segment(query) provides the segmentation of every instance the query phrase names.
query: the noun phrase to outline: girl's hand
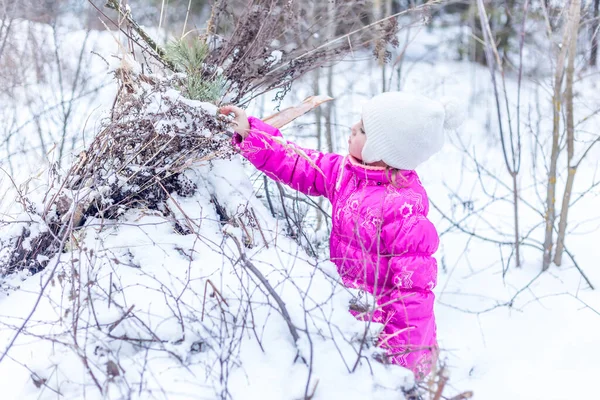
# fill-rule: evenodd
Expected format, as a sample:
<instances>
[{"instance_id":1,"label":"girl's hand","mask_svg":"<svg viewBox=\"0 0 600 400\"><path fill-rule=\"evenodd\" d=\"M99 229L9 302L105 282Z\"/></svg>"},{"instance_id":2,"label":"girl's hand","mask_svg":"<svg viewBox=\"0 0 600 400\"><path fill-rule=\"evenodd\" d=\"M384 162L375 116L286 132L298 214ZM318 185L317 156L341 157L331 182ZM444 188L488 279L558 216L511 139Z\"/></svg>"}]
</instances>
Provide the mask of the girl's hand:
<instances>
[{"instance_id":1,"label":"girl's hand","mask_svg":"<svg viewBox=\"0 0 600 400\"><path fill-rule=\"evenodd\" d=\"M225 115L234 114L234 118L232 122L234 131L239 134L244 138L246 138L250 129L247 115L244 110L238 107L232 105L228 105L220 108L218 112Z\"/></svg>"}]
</instances>

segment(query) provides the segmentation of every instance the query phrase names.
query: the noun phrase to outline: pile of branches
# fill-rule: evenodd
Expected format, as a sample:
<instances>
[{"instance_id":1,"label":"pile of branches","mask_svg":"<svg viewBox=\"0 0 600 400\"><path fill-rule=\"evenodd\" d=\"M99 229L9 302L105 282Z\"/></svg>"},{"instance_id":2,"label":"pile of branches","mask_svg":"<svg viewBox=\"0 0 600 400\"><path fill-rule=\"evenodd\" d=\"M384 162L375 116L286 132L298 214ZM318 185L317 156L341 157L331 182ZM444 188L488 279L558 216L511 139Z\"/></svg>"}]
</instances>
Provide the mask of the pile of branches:
<instances>
[{"instance_id":1,"label":"pile of branches","mask_svg":"<svg viewBox=\"0 0 600 400\"><path fill-rule=\"evenodd\" d=\"M12 228L14 234L0 239L0 276L26 269L34 273L43 268L71 237L73 232L89 218L114 219L135 206L167 212L163 204L173 192L181 196L192 196L196 190L195 184L185 177L183 171L195 164L218 158L229 158L235 153L226 134L227 121L217 117L217 107L212 104L189 100L172 88L180 86L181 76L162 77L142 75L124 63L115 73L120 86L119 94L111 115L86 151L79 154L75 163L63 176L54 171L50 176L49 188L42 198L36 200L25 195L20 197L25 213L15 221L2 223L1 229Z\"/></svg>"},{"instance_id":2,"label":"pile of branches","mask_svg":"<svg viewBox=\"0 0 600 400\"><path fill-rule=\"evenodd\" d=\"M94 207L101 216L111 218L119 215L119 209L135 207L138 202L151 209L158 209L168 193L175 192L182 196L191 196L195 191L195 185L181 174L184 170L197 163L217 158L228 158L234 154L229 137L223 134L227 131L226 120L217 118L217 107L211 104L188 100L172 87L176 86L172 78L149 77L122 69L117 71L119 81L125 85L124 92L113 111L113 117L106 127L98 134L88 150L80 155L79 160L69 172L68 187L77 190L87 187L100 188L105 192L102 203L94 201Z\"/></svg>"}]
</instances>

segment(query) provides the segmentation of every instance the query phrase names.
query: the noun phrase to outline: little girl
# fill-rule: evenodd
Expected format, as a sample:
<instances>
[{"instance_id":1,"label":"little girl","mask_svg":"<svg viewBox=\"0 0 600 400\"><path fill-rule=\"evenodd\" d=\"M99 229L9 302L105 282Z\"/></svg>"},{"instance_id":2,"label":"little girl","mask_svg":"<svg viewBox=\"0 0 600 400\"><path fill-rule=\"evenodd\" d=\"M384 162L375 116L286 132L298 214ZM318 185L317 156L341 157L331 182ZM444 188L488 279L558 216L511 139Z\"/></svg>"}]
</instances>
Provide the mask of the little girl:
<instances>
[{"instance_id":1,"label":"little girl","mask_svg":"<svg viewBox=\"0 0 600 400\"><path fill-rule=\"evenodd\" d=\"M453 129L460 124L461 116L454 102L442 103L422 96L403 92L387 92L374 97L363 107L362 120L352 126L349 141L349 155L343 156L302 149L308 160L291 149L292 143L283 141L279 130L253 117L248 118L242 109L232 106L221 107L220 113L235 115L234 141L245 158L270 177L306 194L328 197L332 204L332 231L330 239L330 255L346 287L368 291L377 301L377 309L368 315L350 311L359 319L369 319L384 325L378 345L386 350L388 361L412 369L417 379L423 379L430 371L437 354L436 327L433 309L437 270L437 264L433 255L438 248L439 240L435 227L427 218L429 207L427 195L414 169L442 148L445 129Z\"/></svg>"}]
</instances>

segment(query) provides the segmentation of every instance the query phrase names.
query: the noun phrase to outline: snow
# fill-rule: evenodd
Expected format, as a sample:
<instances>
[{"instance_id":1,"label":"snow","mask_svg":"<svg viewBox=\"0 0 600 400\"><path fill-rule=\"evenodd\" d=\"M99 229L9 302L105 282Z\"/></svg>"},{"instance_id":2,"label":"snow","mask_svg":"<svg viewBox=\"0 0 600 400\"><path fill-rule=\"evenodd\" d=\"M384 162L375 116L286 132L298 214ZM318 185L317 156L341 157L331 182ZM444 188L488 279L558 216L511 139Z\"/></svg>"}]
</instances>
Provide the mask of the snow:
<instances>
[{"instance_id":1,"label":"snow","mask_svg":"<svg viewBox=\"0 0 600 400\"><path fill-rule=\"evenodd\" d=\"M33 276L23 272L0 281L0 355L38 302L29 324L0 365L0 385L3 399L51 399L59 391L64 399L99 398L215 399L226 393L234 399L297 399L314 391L316 399L401 399L401 387L411 387L412 375L405 370L363 360L352 374L358 341L366 328L375 337L378 326L366 327L346 312L353 293L339 285L333 264L312 258L285 234L284 222L272 217L258 195L251 170L237 158L194 166L185 175L200 188L193 197L172 196L167 205L177 222L194 232L183 236L174 231L174 221L155 211L139 209L126 212L118 222L89 220L67 251L50 260L45 270ZM471 389L475 399L594 399L600 349L597 338L600 331L600 270L596 267L600 254L600 212L597 206L598 186L571 209L567 247L598 290L591 291L570 259L540 275L542 253L533 246L543 238L538 214L521 202L521 234L532 230L522 255L522 267L507 266L511 249L463 234L433 207L430 214L441 235L436 310L439 343L450 374L446 398ZM448 136L445 148L418 171L434 206L480 236L511 241L512 205L505 201L490 202L487 192L501 198L510 194L494 177L509 182L499 144L488 70L460 60L439 39L462 31L451 27L445 32L424 29L411 31L400 83L394 77L389 87L417 91L434 98L449 95L467 100L470 109L464 126ZM338 124L335 151L345 152L345 128L359 118L362 103L381 89L381 70L372 63L342 62L335 70L334 101ZM545 170L528 157L534 143L528 120L523 122L525 163L518 180L523 199L540 208ZM296 344L279 310L252 273L242 265L236 241L252 243L252 248L241 248L283 299L295 325L302 331ZM524 83L522 102L539 121L539 132L550 131L549 95L539 89L533 76ZM593 113L600 103L596 81L588 79L577 84L579 118ZM596 178L599 152L596 148L579 169L573 193L580 195ZM307 115L283 134L301 137L314 130L313 115ZM219 199L228 215L242 219L246 227L221 224L211 197ZM311 81L295 85L285 104L297 103L312 93ZM582 131L597 132L600 120L594 115L581 124ZM16 223L0 233L0 239L17 236L24 225ZM479 175L471 157L463 149L476 156L493 176ZM269 115L273 105L266 100L262 110L256 101L254 114ZM516 94L516 81L509 76L508 91ZM252 209L259 222L254 227L246 212ZM110 97L98 96L97 102L110 107ZM92 372L105 393L103 397L90 377ZM112 362L117 364L118 376L108 372ZM316 141L304 138L302 144L313 148ZM38 389L33 381L41 378L48 381ZM124 335L139 342L114 339ZM42 86L41 93L51 93L51 88ZM374 348L364 350L369 360ZM211 107L190 101L190 106ZM72 336L75 321L80 329ZM484 210L471 216L469 210ZM0 181L4 190L10 182Z\"/></svg>"},{"instance_id":2,"label":"snow","mask_svg":"<svg viewBox=\"0 0 600 400\"><path fill-rule=\"evenodd\" d=\"M349 371L357 360L356 347L364 333L365 324L354 319L346 310L351 296L337 281L311 262L292 240L285 237L262 204L253 198L251 185L237 160L216 162L187 172L198 186L209 189L189 198L173 197L179 208L178 219L191 218L195 234L183 235L175 233L172 223L159 213L146 210L129 210L118 224L105 221L89 221L78 235L79 246L54 258L43 272L22 282L19 289L3 295L0 340L4 349L21 323L24 310L31 310L40 295L42 300L31 317L35 324L19 337L10 352L10 358L0 364L0 378L4 399L55 398L55 390L67 398L101 398L99 391L92 389L87 371L82 370L81 358L85 358L108 398L120 398L128 393L134 398L216 398L227 392L235 398L293 399L302 397L309 381L311 391L318 385L317 398L328 398L344 391L348 398L388 398L412 383L412 374L404 369L362 361L353 375ZM284 300L295 326L310 333L294 344L286 325L253 276L238 262L239 254L233 238L224 235L207 192L230 200L224 205L233 216L250 206L256 210L266 241L247 250L247 255ZM39 390L32 384L31 372L48 381L46 390ZM111 377L105 368L109 361L118 363L119 377ZM157 338L163 342L146 347L142 344ZM52 282L40 294L40 282ZM219 289L219 296L211 296L211 285ZM74 325L81 327L75 340L72 335ZM236 237L242 237L242 229L234 228ZM227 372L218 367L222 362L227 366ZM374 351L372 347L362 352L367 355ZM43 338L51 336L55 345ZM221 295L227 302L218 301Z\"/></svg>"},{"instance_id":3,"label":"snow","mask_svg":"<svg viewBox=\"0 0 600 400\"><path fill-rule=\"evenodd\" d=\"M278 64L281 60L283 56L283 52L279 50L275 50L270 53L270 55L265 59L265 63L270 65L274 65Z\"/></svg>"}]
</instances>

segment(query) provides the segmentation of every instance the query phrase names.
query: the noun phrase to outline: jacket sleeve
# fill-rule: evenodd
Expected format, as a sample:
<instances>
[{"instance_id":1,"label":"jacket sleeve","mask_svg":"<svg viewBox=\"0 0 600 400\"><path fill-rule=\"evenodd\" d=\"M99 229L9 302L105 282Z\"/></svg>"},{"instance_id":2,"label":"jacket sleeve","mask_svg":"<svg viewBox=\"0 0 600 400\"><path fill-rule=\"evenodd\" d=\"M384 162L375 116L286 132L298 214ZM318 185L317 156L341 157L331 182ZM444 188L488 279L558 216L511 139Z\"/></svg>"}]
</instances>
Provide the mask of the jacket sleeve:
<instances>
[{"instance_id":1,"label":"jacket sleeve","mask_svg":"<svg viewBox=\"0 0 600 400\"><path fill-rule=\"evenodd\" d=\"M234 136L234 143L240 150L241 154L257 168L270 177L291 187L305 194L315 196L324 196L331 199L343 157L336 154L326 154L311 150L303 149L290 142L284 140L279 130L254 117L249 117L250 129L248 136L244 139L239 135Z\"/></svg>"},{"instance_id":2,"label":"jacket sleeve","mask_svg":"<svg viewBox=\"0 0 600 400\"><path fill-rule=\"evenodd\" d=\"M385 217L386 222L382 228L382 241L386 254L389 258L387 275L390 283L398 289L409 290L432 290L437 282L437 263L433 255L438 249L439 239L436 229L432 222L426 217L428 209L428 201L424 191L410 189L406 189L402 195L396 198L391 203Z\"/></svg>"}]
</instances>

